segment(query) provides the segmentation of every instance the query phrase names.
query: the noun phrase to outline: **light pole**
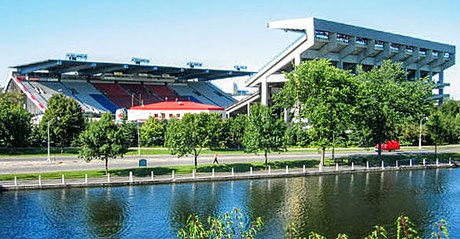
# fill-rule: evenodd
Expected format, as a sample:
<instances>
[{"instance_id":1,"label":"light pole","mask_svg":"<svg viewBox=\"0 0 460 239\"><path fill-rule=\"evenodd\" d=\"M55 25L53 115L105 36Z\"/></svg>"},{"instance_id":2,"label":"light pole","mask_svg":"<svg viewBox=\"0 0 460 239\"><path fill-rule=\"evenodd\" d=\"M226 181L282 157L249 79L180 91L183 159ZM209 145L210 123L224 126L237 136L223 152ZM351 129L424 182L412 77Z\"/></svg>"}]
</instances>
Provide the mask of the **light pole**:
<instances>
[{"instance_id":1,"label":"light pole","mask_svg":"<svg viewBox=\"0 0 460 239\"><path fill-rule=\"evenodd\" d=\"M53 120L59 120L59 118L54 118L50 119L47 123L47 162L50 163L51 163L50 150L50 122Z\"/></svg>"},{"instance_id":2,"label":"light pole","mask_svg":"<svg viewBox=\"0 0 460 239\"><path fill-rule=\"evenodd\" d=\"M424 117L420 119L420 125L419 140L419 149L422 149L422 133L423 127L422 123L423 125L423 120L428 120L428 117Z\"/></svg>"},{"instance_id":3,"label":"light pole","mask_svg":"<svg viewBox=\"0 0 460 239\"><path fill-rule=\"evenodd\" d=\"M139 121L136 121L137 128L138 144L138 153L139 157L141 155L140 140L140 136L139 125Z\"/></svg>"}]
</instances>

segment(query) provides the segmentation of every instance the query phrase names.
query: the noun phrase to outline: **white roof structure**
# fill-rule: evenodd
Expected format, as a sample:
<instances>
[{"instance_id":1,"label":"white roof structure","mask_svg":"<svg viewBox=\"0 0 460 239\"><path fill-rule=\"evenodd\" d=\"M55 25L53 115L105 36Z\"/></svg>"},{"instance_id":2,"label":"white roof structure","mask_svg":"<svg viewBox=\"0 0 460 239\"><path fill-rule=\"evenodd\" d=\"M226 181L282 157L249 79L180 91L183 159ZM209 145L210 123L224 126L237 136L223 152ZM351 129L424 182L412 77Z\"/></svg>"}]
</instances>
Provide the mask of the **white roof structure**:
<instances>
[{"instance_id":1,"label":"white roof structure","mask_svg":"<svg viewBox=\"0 0 460 239\"><path fill-rule=\"evenodd\" d=\"M444 70L455 64L455 46L382 31L314 18L302 18L270 22L266 25L270 29L279 29L299 33L299 37L271 60L246 82L247 87L258 87L260 97L248 97L248 99L259 100L263 104L270 104L270 95L286 81L282 73L293 70L293 66L299 64L303 61L324 58L328 59L339 68L355 71L357 64L370 67L381 65L384 60L390 59L397 62L402 62L404 67L408 72L410 78L419 78L427 76L431 79L437 75L438 95L431 98L439 100L442 104L442 99L449 96L443 93L443 87L450 86L444 80ZM253 101L243 100L231 106L226 110L230 113L240 111Z\"/></svg>"}]
</instances>

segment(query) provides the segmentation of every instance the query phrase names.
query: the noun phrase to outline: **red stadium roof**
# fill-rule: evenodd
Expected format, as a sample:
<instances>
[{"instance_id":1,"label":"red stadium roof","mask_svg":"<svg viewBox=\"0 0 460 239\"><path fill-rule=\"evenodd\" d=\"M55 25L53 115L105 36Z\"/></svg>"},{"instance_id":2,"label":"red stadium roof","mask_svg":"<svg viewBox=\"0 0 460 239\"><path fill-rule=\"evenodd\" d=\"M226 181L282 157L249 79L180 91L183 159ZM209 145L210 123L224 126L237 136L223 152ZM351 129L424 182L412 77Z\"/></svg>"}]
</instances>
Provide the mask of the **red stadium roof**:
<instances>
[{"instance_id":1,"label":"red stadium roof","mask_svg":"<svg viewBox=\"0 0 460 239\"><path fill-rule=\"evenodd\" d=\"M211 105L187 101L168 101L164 102L154 103L151 104L140 106L131 107L130 110L220 110L224 110L224 108L222 107Z\"/></svg>"}]
</instances>

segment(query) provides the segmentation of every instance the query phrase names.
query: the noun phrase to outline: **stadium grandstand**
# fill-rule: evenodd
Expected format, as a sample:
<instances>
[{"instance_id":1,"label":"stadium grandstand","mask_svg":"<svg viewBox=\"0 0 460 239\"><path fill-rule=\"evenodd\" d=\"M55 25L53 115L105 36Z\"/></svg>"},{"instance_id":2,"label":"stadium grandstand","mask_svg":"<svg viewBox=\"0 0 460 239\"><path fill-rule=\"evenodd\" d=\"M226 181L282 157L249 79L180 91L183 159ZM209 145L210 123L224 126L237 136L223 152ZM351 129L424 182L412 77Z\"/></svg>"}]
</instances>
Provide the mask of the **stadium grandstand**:
<instances>
[{"instance_id":1,"label":"stadium grandstand","mask_svg":"<svg viewBox=\"0 0 460 239\"><path fill-rule=\"evenodd\" d=\"M272 104L271 95L279 90L287 80L282 73L291 71L303 61L323 58L328 59L337 67L355 72L357 65L362 65L364 70L369 70L373 67L381 65L383 61L389 59L396 62L402 62L404 68L408 73L410 79L417 79L426 77L437 82L437 93L430 99L437 100L440 105L449 94L444 94L443 88L450 85L444 82L444 71L455 64L455 46L366 28L314 18L305 18L271 22L266 25L269 28L298 33L299 37L271 60L246 82L246 86L257 88L256 92L230 106L226 110L228 116L249 112L251 103L259 103L267 105Z\"/></svg>"},{"instance_id":2,"label":"stadium grandstand","mask_svg":"<svg viewBox=\"0 0 460 239\"><path fill-rule=\"evenodd\" d=\"M191 64L187 67L177 67L150 65L144 64L136 58L134 64L103 62L89 62L86 55L78 54L68 54L65 60L54 59L14 66L9 77L6 92L21 92L25 94L25 108L34 115L42 115L46 110L48 101L53 94L63 94L74 99L78 102L85 114L97 116L105 112L115 113L117 109L124 108L128 109L137 106L148 105L153 103L173 101L188 101L226 108L237 101L214 85L211 81L221 79L247 76L254 73L241 70L221 70L200 68L201 64Z\"/></svg>"}]
</instances>

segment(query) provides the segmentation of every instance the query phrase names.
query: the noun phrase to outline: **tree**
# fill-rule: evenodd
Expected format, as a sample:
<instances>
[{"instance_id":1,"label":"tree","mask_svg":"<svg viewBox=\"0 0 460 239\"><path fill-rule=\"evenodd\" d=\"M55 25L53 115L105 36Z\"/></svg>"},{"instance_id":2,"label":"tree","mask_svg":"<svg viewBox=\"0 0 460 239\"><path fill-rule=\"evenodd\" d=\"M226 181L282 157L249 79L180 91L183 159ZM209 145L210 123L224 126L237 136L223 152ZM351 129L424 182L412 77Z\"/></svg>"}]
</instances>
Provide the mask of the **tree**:
<instances>
[{"instance_id":1,"label":"tree","mask_svg":"<svg viewBox=\"0 0 460 239\"><path fill-rule=\"evenodd\" d=\"M115 124L110 113L104 113L99 121L91 122L88 125L86 130L81 133L80 138L82 145L81 149L79 152L79 157L84 158L88 162L95 159L105 160L105 172L108 173L108 162L109 158L115 158L119 156L123 157L123 156L128 150L129 144L126 133L121 127Z\"/></svg>"},{"instance_id":2,"label":"tree","mask_svg":"<svg viewBox=\"0 0 460 239\"><path fill-rule=\"evenodd\" d=\"M188 154L194 154L194 164L197 169L197 159L203 148L208 147L215 147L218 143L217 129L221 123L220 115L204 113L198 114L185 114L183 118L180 121L174 118L169 121L166 131L165 144L170 150L171 154L181 157Z\"/></svg>"},{"instance_id":3,"label":"tree","mask_svg":"<svg viewBox=\"0 0 460 239\"><path fill-rule=\"evenodd\" d=\"M225 121L224 120L225 132L225 145L230 148L236 148L241 149L243 145L242 144L244 135L245 127L247 120L247 116L245 115L241 114L237 116L230 118Z\"/></svg>"},{"instance_id":4,"label":"tree","mask_svg":"<svg viewBox=\"0 0 460 239\"><path fill-rule=\"evenodd\" d=\"M128 145L128 147L133 147L138 145L138 135L137 126L138 128L137 122L131 122L126 120L122 120L121 124L118 125L118 126L122 132L125 138L124 138Z\"/></svg>"},{"instance_id":5,"label":"tree","mask_svg":"<svg viewBox=\"0 0 460 239\"><path fill-rule=\"evenodd\" d=\"M355 77L349 71L341 70L335 67L327 60L322 59L320 60L306 61L301 64L292 72L286 74L288 81L285 85L275 97L276 104L280 107L287 108L297 108L298 116L301 119L308 119L308 124L312 126L309 130L309 134L312 140L311 144L318 146L321 150L320 168L324 165L325 149L330 146L334 146L336 137L350 128L356 100L355 99L357 84Z\"/></svg>"},{"instance_id":6,"label":"tree","mask_svg":"<svg viewBox=\"0 0 460 239\"><path fill-rule=\"evenodd\" d=\"M265 165L268 166L268 153L273 152L280 152L285 150L286 140L285 135L286 125L283 119L273 113L271 109L267 106L257 104L251 107L251 113L248 119L244 134L243 143L246 152L251 153L257 153L260 151L264 151Z\"/></svg>"},{"instance_id":7,"label":"tree","mask_svg":"<svg viewBox=\"0 0 460 239\"><path fill-rule=\"evenodd\" d=\"M5 105L4 103L0 103L0 143L2 146L13 147L18 147L27 146L28 140L27 140L31 132L31 126L30 122L31 116L28 112L18 105Z\"/></svg>"},{"instance_id":8,"label":"tree","mask_svg":"<svg viewBox=\"0 0 460 239\"><path fill-rule=\"evenodd\" d=\"M22 108L22 104L24 99L24 95L17 93L6 93L0 92L0 145L8 147L17 147L26 146L28 142L28 138L31 132L31 126L30 122L31 116L26 110Z\"/></svg>"},{"instance_id":9,"label":"tree","mask_svg":"<svg viewBox=\"0 0 460 239\"><path fill-rule=\"evenodd\" d=\"M433 84L424 79L409 81L407 78L407 74L402 67L402 63L396 63L389 61L385 61L380 67L376 67L368 72L363 72L360 68L358 71L359 89L358 93L359 105L356 117L356 122L364 138L369 142L373 144L378 144L378 154L381 155L381 144L389 140L396 139L400 130L408 123L412 122L416 123L430 111L433 103L427 100L432 94Z\"/></svg>"},{"instance_id":10,"label":"tree","mask_svg":"<svg viewBox=\"0 0 460 239\"><path fill-rule=\"evenodd\" d=\"M440 138L441 138L444 131L442 125L442 112L439 110L437 110L432 113L427 122L427 127L430 133L430 137L433 141L435 146L435 157L437 157L437 146L439 143Z\"/></svg>"},{"instance_id":11,"label":"tree","mask_svg":"<svg viewBox=\"0 0 460 239\"><path fill-rule=\"evenodd\" d=\"M437 126L431 125L430 129L428 133L432 139L436 138L437 144L457 144L460 139L460 102L450 100L445 102L439 107L433 110L430 119L435 115L439 121ZM436 129L436 132L431 131ZM428 121L427 124L431 124Z\"/></svg>"},{"instance_id":12,"label":"tree","mask_svg":"<svg viewBox=\"0 0 460 239\"><path fill-rule=\"evenodd\" d=\"M81 108L75 100L62 94L55 94L48 100L47 108L40 123L41 134L46 138L49 123L50 137L51 143L62 148L71 145L74 140L78 139L79 134L84 130L85 124Z\"/></svg>"},{"instance_id":13,"label":"tree","mask_svg":"<svg viewBox=\"0 0 460 239\"><path fill-rule=\"evenodd\" d=\"M140 128L141 145L146 146L159 146L164 145L165 132L166 128L166 122L168 121L161 121L152 117L149 117L148 119Z\"/></svg>"}]
</instances>

